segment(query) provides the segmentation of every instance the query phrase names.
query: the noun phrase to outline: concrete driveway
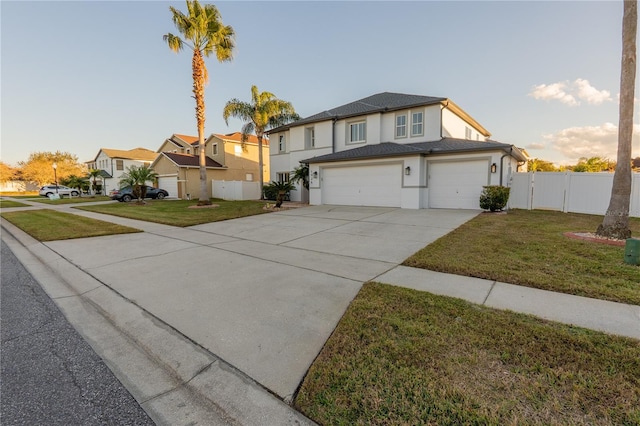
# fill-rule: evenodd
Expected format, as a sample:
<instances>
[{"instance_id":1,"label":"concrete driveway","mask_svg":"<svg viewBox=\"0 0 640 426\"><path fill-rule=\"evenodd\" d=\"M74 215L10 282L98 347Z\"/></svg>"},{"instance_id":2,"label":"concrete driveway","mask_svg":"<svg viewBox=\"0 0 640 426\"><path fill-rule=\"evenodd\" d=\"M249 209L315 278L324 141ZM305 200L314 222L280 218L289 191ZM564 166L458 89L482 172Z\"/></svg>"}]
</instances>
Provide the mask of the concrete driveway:
<instances>
[{"instance_id":1,"label":"concrete driveway","mask_svg":"<svg viewBox=\"0 0 640 426\"><path fill-rule=\"evenodd\" d=\"M152 224L146 227L144 233L50 242L48 246L81 268L286 400L292 396L307 370L363 283L387 272L416 251L476 216L478 211L456 210L404 210L393 208L314 206L184 228ZM135 227L139 222L118 219L118 223L125 223Z\"/></svg>"}]
</instances>

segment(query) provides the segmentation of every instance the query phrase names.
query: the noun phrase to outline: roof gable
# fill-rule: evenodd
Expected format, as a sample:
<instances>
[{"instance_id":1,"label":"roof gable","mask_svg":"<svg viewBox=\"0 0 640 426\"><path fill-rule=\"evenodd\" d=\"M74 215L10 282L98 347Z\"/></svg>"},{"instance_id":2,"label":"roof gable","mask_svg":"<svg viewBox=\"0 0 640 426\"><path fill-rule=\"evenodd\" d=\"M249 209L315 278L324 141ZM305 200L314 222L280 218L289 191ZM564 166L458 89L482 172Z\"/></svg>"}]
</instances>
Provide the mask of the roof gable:
<instances>
[{"instance_id":1,"label":"roof gable","mask_svg":"<svg viewBox=\"0 0 640 426\"><path fill-rule=\"evenodd\" d=\"M144 161L154 161L158 154L154 151L153 151L141 147L129 150L119 150L115 149L101 148L98 154L94 160L95 161L102 151L106 155L111 158L124 159Z\"/></svg>"},{"instance_id":2,"label":"roof gable","mask_svg":"<svg viewBox=\"0 0 640 426\"><path fill-rule=\"evenodd\" d=\"M333 119L338 119L381 112L391 111L413 107L437 104L446 101L447 98L418 95L407 94L388 92L383 92L327 110L277 128L270 130L270 133L286 129L295 126Z\"/></svg>"},{"instance_id":3,"label":"roof gable","mask_svg":"<svg viewBox=\"0 0 640 426\"><path fill-rule=\"evenodd\" d=\"M231 141L235 142L242 143L242 132L232 132L234 133L222 134L212 134L212 135L222 140L227 141ZM258 144L258 139L255 135L249 134L245 143ZM268 145L268 138L263 138L262 145Z\"/></svg>"}]
</instances>

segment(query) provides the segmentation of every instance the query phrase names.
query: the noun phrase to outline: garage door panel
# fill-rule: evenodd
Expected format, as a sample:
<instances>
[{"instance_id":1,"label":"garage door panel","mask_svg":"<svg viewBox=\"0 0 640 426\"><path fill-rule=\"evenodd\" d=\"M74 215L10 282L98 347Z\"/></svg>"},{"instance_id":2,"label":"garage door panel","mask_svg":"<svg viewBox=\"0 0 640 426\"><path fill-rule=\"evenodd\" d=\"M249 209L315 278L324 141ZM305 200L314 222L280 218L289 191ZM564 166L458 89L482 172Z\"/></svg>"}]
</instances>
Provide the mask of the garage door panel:
<instances>
[{"instance_id":1,"label":"garage door panel","mask_svg":"<svg viewBox=\"0 0 640 426\"><path fill-rule=\"evenodd\" d=\"M178 197L178 188L177 177L173 176L174 177L158 177L158 187L165 190L169 193L169 197Z\"/></svg>"},{"instance_id":2,"label":"garage door panel","mask_svg":"<svg viewBox=\"0 0 640 426\"><path fill-rule=\"evenodd\" d=\"M429 163L429 176L428 180L429 194L429 207L436 208L446 208L479 209L479 199L483 186L488 184L488 160L468 160L470 161L448 162L435 162Z\"/></svg>"},{"instance_id":3,"label":"garage door panel","mask_svg":"<svg viewBox=\"0 0 640 426\"><path fill-rule=\"evenodd\" d=\"M323 170L322 193L322 204L399 207L401 203L402 168L400 164L387 165L329 168Z\"/></svg>"}]
</instances>

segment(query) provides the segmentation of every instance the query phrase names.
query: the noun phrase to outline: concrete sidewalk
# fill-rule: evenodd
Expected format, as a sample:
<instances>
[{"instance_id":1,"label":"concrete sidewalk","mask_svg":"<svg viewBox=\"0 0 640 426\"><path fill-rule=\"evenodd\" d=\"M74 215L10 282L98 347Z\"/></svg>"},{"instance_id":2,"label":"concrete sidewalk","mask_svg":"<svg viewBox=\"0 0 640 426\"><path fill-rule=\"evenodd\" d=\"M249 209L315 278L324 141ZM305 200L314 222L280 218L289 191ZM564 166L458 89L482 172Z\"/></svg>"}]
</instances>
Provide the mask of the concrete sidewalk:
<instances>
[{"instance_id":1,"label":"concrete sidewalk","mask_svg":"<svg viewBox=\"0 0 640 426\"><path fill-rule=\"evenodd\" d=\"M103 326L115 330L105 343L102 358L116 357L110 365L142 405L168 423L182 423L179 416L214 416L204 423L271 424L304 424L307 420L281 401L290 401L306 372L364 281L372 280L465 299L473 302L640 339L640 307L554 293L484 280L398 266L409 255L479 214L475 211L316 206L182 228L70 209L73 205L55 206L71 213L139 228L143 233L38 243L3 220L2 226L21 241L9 246L25 257L27 266L41 272L38 279L68 317L76 318L89 341L98 337ZM115 350L109 339L116 341L118 335L135 348L130 350L154 361L149 370L138 368ZM94 309L103 320L82 320L82 315ZM166 380L151 386L146 382L166 376Z\"/></svg>"}]
</instances>

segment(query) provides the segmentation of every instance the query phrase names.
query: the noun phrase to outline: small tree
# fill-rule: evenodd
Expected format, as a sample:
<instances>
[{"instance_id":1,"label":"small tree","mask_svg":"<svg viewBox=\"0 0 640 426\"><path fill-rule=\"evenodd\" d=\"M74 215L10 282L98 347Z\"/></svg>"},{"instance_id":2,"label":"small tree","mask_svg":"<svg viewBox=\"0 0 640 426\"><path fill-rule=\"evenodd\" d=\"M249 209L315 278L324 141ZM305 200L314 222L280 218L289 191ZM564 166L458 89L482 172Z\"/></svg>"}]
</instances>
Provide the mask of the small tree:
<instances>
[{"instance_id":1,"label":"small tree","mask_svg":"<svg viewBox=\"0 0 640 426\"><path fill-rule=\"evenodd\" d=\"M293 182L300 183L305 189L309 190L309 168L308 164L303 163L293 170L290 174L290 180Z\"/></svg>"},{"instance_id":2,"label":"small tree","mask_svg":"<svg viewBox=\"0 0 640 426\"><path fill-rule=\"evenodd\" d=\"M265 192L276 193L276 202L275 207L279 208L282 204L286 195L291 191L296 190L295 186L290 182L278 182L272 181L271 183L265 186Z\"/></svg>"},{"instance_id":3,"label":"small tree","mask_svg":"<svg viewBox=\"0 0 640 426\"><path fill-rule=\"evenodd\" d=\"M144 203L144 199L146 195L146 182L156 180L157 175L149 166L146 165L142 166L132 166L127 168L127 172L120 178L120 187L131 186L133 195L137 197L139 205L140 204Z\"/></svg>"},{"instance_id":4,"label":"small tree","mask_svg":"<svg viewBox=\"0 0 640 426\"><path fill-rule=\"evenodd\" d=\"M483 186L483 190L480 197L480 207L485 210L490 210L491 212L500 211L505 207L508 201L510 191L510 187L498 186L493 185L491 186Z\"/></svg>"},{"instance_id":5,"label":"small tree","mask_svg":"<svg viewBox=\"0 0 640 426\"><path fill-rule=\"evenodd\" d=\"M90 169L89 172L89 177L92 181L92 185L91 185L93 196L97 195L97 187L98 187L96 179L101 176L101 170L97 169Z\"/></svg>"},{"instance_id":6,"label":"small tree","mask_svg":"<svg viewBox=\"0 0 640 426\"><path fill-rule=\"evenodd\" d=\"M83 178L79 177L75 175L72 175L60 180L60 183L69 187L78 189L78 192L80 197L82 196L82 192L83 186L87 185L86 184L86 180Z\"/></svg>"}]
</instances>

